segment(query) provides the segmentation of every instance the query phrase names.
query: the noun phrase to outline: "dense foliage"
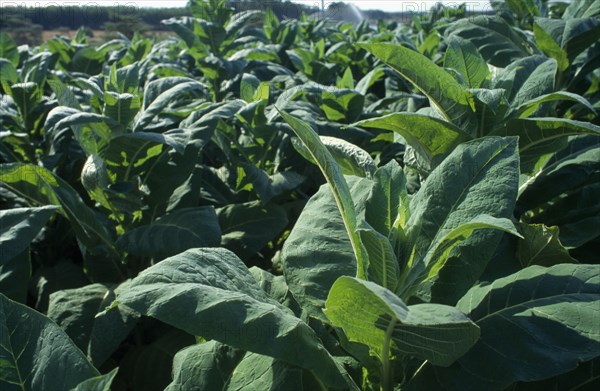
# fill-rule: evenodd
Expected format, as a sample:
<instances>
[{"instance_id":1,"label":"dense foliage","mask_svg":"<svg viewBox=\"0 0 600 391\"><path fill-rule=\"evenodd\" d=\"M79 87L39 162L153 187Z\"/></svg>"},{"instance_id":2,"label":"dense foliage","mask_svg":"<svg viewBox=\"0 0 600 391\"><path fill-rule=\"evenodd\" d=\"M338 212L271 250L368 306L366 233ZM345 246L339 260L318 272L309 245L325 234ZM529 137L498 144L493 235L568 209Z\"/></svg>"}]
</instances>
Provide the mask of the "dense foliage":
<instances>
[{"instance_id":1,"label":"dense foliage","mask_svg":"<svg viewBox=\"0 0 600 391\"><path fill-rule=\"evenodd\" d=\"M0 379L1 390L287 390L584 389L600 383L600 203L600 3L584 0L548 9L543 1L508 1L498 6L499 15L471 17L449 9L414 18L411 24L354 25L308 18L280 20L271 12L249 11L236 14L220 0L190 2L192 16L163 21L178 36L158 42L138 35L90 46L83 29L73 40L57 37L37 47L16 46L7 34L0 35Z\"/></svg>"}]
</instances>

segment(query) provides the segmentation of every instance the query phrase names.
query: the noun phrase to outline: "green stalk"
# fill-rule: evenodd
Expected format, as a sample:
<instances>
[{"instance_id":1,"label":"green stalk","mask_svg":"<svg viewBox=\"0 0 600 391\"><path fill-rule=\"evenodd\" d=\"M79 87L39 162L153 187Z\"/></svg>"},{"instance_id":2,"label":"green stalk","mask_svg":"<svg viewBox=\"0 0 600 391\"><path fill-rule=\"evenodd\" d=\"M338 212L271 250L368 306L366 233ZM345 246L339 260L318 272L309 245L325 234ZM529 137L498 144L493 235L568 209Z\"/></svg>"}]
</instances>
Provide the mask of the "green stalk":
<instances>
[{"instance_id":1,"label":"green stalk","mask_svg":"<svg viewBox=\"0 0 600 391\"><path fill-rule=\"evenodd\" d=\"M382 382L381 391L393 391L393 381L392 370L390 362L390 350L391 338L394 328L396 324L396 320L392 319L386 330L386 331L382 348L382 355L381 359L382 363Z\"/></svg>"}]
</instances>

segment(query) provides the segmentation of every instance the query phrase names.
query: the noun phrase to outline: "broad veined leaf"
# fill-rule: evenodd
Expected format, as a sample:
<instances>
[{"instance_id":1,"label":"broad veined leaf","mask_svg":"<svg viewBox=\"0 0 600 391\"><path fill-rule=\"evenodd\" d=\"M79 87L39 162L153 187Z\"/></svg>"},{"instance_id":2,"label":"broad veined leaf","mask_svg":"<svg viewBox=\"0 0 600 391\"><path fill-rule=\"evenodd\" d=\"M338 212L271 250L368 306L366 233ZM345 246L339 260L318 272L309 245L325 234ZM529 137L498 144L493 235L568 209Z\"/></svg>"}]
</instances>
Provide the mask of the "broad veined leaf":
<instances>
[{"instance_id":1,"label":"broad veined leaf","mask_svg":"<svg viewBox=\"0 0 600 391\"><path fill-rule=\"evenodd\" d=\"M68 128L72 129L76 139L86 154L87 155L98 154L98 151L103 148L109 143L111 138L123 132L123 126L111 118L97 114L78 111L79 110L63 107L57 107L48 114L48 118L45 124L46 131L52 134L61 129Z\"/></svg>"},{"instance_id":2,"label":"broad veined leaf","mask_svg":"<svg viewBox=\"0 0 600 391\"><path fill-rule=\"evenodd\" d=\"M565 11L563 18L565 19L576 18L580 18L595 17L600 16L600 4L594 0L582 0L575 2L571 2Z\"/></svg>"},{"instance_id":3,"label":"broad veined leaf","mask_svg":"<svg viewBox=\"0 0 600 391\"><path fill-rule=\"evenodd\" d=\"M504 0L504 5L522 21L524 21L528 18L532 16L540 16L540 11L541 5L535 0Z\"/></svg>"},{"instance_id":4,"label":"broad veined leaf","mask_svg":"<svg viewBox=\"0 0 600 391\"><path fill-rule=\"evenodd\" d=\"M69 336L72 340L87 356L89 360L97 366L102 365L118 347L121 342L125 339L136 324L139 315L126 307L113 308L100 316L96 316L107 308L115 298L115 291L104 284L93 284L78 288L61 290L50 294L47 316L58 324ZM126 283L116 289L119 291L126 287Z\"/></svg>"},{"instance_id":5,"label":"broad veined leaf","mask_svg":"<svg viewBox=\"0 0 600 391\"><path fill-rule=\"evenodd\" d=\"M253 75L248 73L243 73L240 85L240 98L249 103L255 101L255 95L260 86L261 82L257 77Z\"/></svg>"},{"instance_id":6,"label":"broad veined leaf","mask_svg":"<svg viewBox=\"0 0 600 391\"><path fill-rule=\"evenodd\" d=\"M246 163L242 163L238 171L238 189L240 186L240 176L245 184L243 188L251 187L258 195L263 205L268 203L272 199L277 196L281 195L298 187L306 178L300 174L292 171L277 172L272 175L268 175L265 171L252 164Z\"/></svg>"},{"instance_id":7,"label":"broad veined leaf","mask_svg":"<svg viewBox=\"0 0 600 391\"><path fill-rule=\"evenodd\" d=\"M252 202L241 204L231 204L217 210L222 236L221 244L234 252L242 258L246 258L255 255L255 253L263 249L270 241L275 240L288 223L288 219L285 210L278 205L274 204L262 205L258 202Z\"/></svg>"},{"instance_id":8,"label":"broad veined leaf","mask_svg":"<svg viewBox=\"0 0 600 391\"><path fill-rule=\"evenodd\" d=\"M140 109L141 103L139 96L129 93L121 93L123 94L107 91L104 96L104 113L107 117L111 118L126 127L128 126Z\"/></svg>"},{"instance_id":9,"label":"broad veined leaf","mask_svg":"<svg viewBox=\"0 0 600 391\"><path fill-rule=\"evenodd\" d=\"M194 32L194 18L188 17L184 17L180 18L170 18L162 21L161 23L165 25L172 30L184 41L188 48L192 48L196 46L199 41Z\"/></svg>"},{"instance_id":10,"label":"broad veined leaf","mask_svg":"<svg viewBox=\"0 0 600 391\"><path fill-rule=\"evenodd\" d=\"M479 336L479 328L463 313L454 307L437 304L421 304L407 306L392 292L374 283L346 276L338 279L333 286L327 299L325 313L334 325L343 329L350 340L365 344L381 359L387 359L386 354L397 354L414 356L426 360L434 365L447 366L466 353L476 342Z\"/></svg>"},{"instance_id":11,"label":"broad veined leaf","mask_svg":"<svg viewBox=\"0 0 600 391\"><path fill-rule=\"evenodd\" d=\"M528 101L553 92L555 88L555 78L557 70L557 61L543 56L538 55L528 57L518 60L506 67L498 77L494 81L493 88L503 88L507 91L506 96L512 107L516 108Z\"/></svg>"},{"instance_id":12,"label":"broad veined leaf","mask_svg":"<svg viewBox=\"0 0 600 391\"><path fill-rule=\"evenodd\" d=\"M180 154L184 155L186 133L177 129L173 129L162 134L143 132L130 133L113 138L107 146L99 151L100 155L105 161L107 169L111 171L117 175L117 180L124 181L130 181L135 175L139 175L151 171L151 165L165 149L163 145L171 147ZM184 140L180 140L182 135Z\"/></svg>"},{"instance_id":13,"label":"broad veined leaf","mask_svg":"<svg viewBox=\"0 0 600 391\"><path fill-rule=\"evenodd\" d=\"M204 206L206 207L186 208L173 211L161 217L149 225L139 227L127 232L118 239L116 243L119 248L130 254L152 257L158 259L177 254L191 248L218 246L221 240L221 233L217 216L212 206Z\"/></svg>"},{"instance_id":14,"label":"broad veined leaf","mask_svg":"<svg viewBox=\"0 0 600 391\"><path fill-rule=\"evenodd\" d=\"M445 55L444 63L444 67L455 69L464 79L470 88L479 88L490 75L490 72L486 63L479 53L475 45L469 41L457 36L452 36L447 40L448 48Z\"/></svg>"},{"instance_id":15,"label":"broad veined leaf","mask_svg":"<svg viewBox=\"0 0 600 391\"><path fill-rule=\"evenodd\" d=\"M339 166L336 162L332 155L309 124L281 111L280 114L283 118L292 128L298 137L302 142L312 157L312 161L316 162L332 190L333 195L339 210L353 249L357 262L357 275L361 278L366 278L368 260L356 231L358 227L357 220L357 216L349 189L346 181Z\"/></svg>"},{"instance_id":16,"label":"broad veined leaf","mask_svg":"<svg viewBox=\"0 0 600 391\"><path fill-rule=\"evenodd\" d=\"M2 85L5 91L8 92L11 85L18 82L19 76L15 67L9 60L0 57L0 85Z\"/></svg>"},{"instance_id":17,"label":"broad veined leaf","mask_svg":"<svg viewBox=\"0 0 600 391\"><path fill-rule=\"evenodd\" d=\"M404 172L397 162L393 159L384 166L377 169L374 176L374 183L370 194L365 204L365 219L367 223L380 233L390 238L394 246L399 238L403 238L403 231L410 214L409 205L409 198L406 185L407 181Z\"/></svg>"},{"instance_id":18,"label":"broad veined leaf","mask_svg":"<svg viewBox=\"0 0 600 391\"><path fill-rule=\"evenodd\" d=\"M21 304L14 302L0 294L0 361L2 369L0 373L0 384L3 390L9 391L16 390L69 390L85 380L100 375L97 371L61 328L43 315Z\"/></svg>"},{"instance_id":19,"label":"broad veined leaf","mask_svg":"<svg viewBox=\"0 0 600 391\"><path fill-rule=\"evenodd\" d=\"M552 142L564 138L570 135L585 134L600 135L600 127L588 122L559 118L543 117L535 118L526 118L509 120L505 126L493 132L493 135L504 136L519 136L519 152L522 158L522 172L530 172L533 165L544 154L554 152L565 147L561 144L556 144Z\"/></svg>"},{"instance_id":20,"label":"broad veined leaf","mask_svg":"<svg viewBox=\"0 0 600 391\"><path fill-rule=\"evenodd\" d=\"M598 137L589 136L585 137L580 136L572 141L564 153L560 152L537 174L521 186L517 208L521 221L532 223L542 223L548 226L560 226L560 240L568 248L576 248L594 239L600 235L600 218L598 214L599 207L596 201L600 192L600 183L597 174L600 169L600 151Z\"/></svg>"},{"instance_id":21,"label":"broad veined leaf","mask_svg":"<svg viewBox=\"0 0 600 391\"><path fill-rule=\"evenodd\" d=\"M559 237L559 231L558 227L548 227L542 224L530 224L520 223L520 230L523 235L523 240L519 241L517 256L522 266L527 267L532 265L551 266L561 263L576 263L574 259L570 256L568 251L561 243Z\"/></svg>"},{"instance_id":22,"label":"broad veined leaf","mask_svg":"<svg viewBox=\"0 0 600 391\"><path fill-rule=\"evenodd\" d=\"M372 157L365 151L361 148L349 142L339 138L327 136L319 136L321 141L329 151L341 169L344 175L352 175L370 178L376 172L377 167ZM297 138L292 138L292 143L295 149L306 159L315 164L317 164L307 147Z\"/></svg>"},{"instance_id":23,"label":"broad veined leaf","mask_svg":"<svg viewBox=\"0 0 600 391\"><path fill-rule=\"evenodd\" d=\"M30 205L55 205L60 206L59 213L67 217L74 231L83 254L88 276L94 281L118 281L123 275L120 263L120 255L114 246L113 235L106 221L101 219L98 214L86 205L79 195L69 184L42 167L22 164L6 164L0 166L0 179L5 187L26 200Z\"/></svg>"},{"instance_id":24,"label":"broad veined leaf","mask_svg":"<svg viewBox=\"0 0 600 391\"><path fill-rule=\"evenodd\" d=\"M580 104L595 114L596 110L588 100L579 95L564 91L557 91L549 94L543 95L522 103L516 110L517 114L520 118L526 118L537 111L543 103L554 101L572 101Z\"/></svg>"},{"instance_id":25,"label":"broad veined leaf","mask_svg":"<svg viewBox=\"0 0 600 391\"><path fill-rule=\"evenodd\" d=\"M31 263L28 248L31 242L58 208L57 206L46 206L35 208L17 208L0 211L0 292L15 301L25 303L27 298L28 285L31 274Z\"/></svg>"},{"instance_id":26,"label":"broad veined leaf","mask_svg":"<svg viewBox=\"0 0 600 391\"><path fill-rule=\"evenodd\" d=\"M239 350L215 341L211 341L186 348L177 353L173 362L173 368L174 380L165 391L197 389L233 391L263 389L302 390L302 369L267 356Z\"/></svg>"},{"instance_id":27,"label":"broad veined leaf","mask_svg":"<svg viewBox=\"0 0 600 391\"><path fill-rule=\"evenodd\" d=\"M367 252L369 259L369 280L375 282L383 287L395 292L398 287L400 273L399 268L399 264L389 239L385 236L373 229L367 229L361 228L359 232L362 242Z\"/></svg>"},{"instance_id":28,"label":"broad veined leaf","mask_svg":"<svg viewBox=\"0 0 600 391\"><path fill-rule=\"evenodd\" d=\"M547 54L558 60L563 72L578 55L600 39L600 22L595 18L589 18L554 19L546 18L536 18L534 25L535 38L539 48Z\"/></svg>"},{"instance_id":29,"label":"broad veined leaf","mask_svg":"<svg viewBox=\"0 0 600 391\"><path fill-rule=\"evenodd\" d=\"M445 265L453 248L462 241L467 239L476 231L484 229L490 229L505 232L522 238L512 221L506 218L496 218L482 213L471 220L456 227L446 234L438 236L432 243L425 257L419 262L413 265L408 273L407 278L402 280L402 285L403 292L411 292L413 284L422 282L418 289L420 290L419 295L422 299L431 299L429 292L430 286L436 279L439 272Z\"/></svg>"},{"instance_id":30,"label":"broad veined leaf","mask_svg":"<svg viewBox=\"0 0 600 391\"><path fill-rule=\"evenodd\" d=\"M77 385L72 391L111 391L112 383L118 371L118 367L106 374L94 377L86 380Z\"/></svg>"},{"instance_id":31,"label":"broad veined leaf","mask_svg":"<svg viewBox=\"0 0 600 391\"><path fill-rule=\"evenodd\" d=\"M17 208L0 211L0 262L2 264L27 249L30 243L44 226L53 214L57 211L58 207L53 205L33 208Z\"/></svg>"},{"instance_id":32,"label":"broad veined leaf","mask_svg":"<svg viewBox=\"0 0 600 391\"><path fill-rule=\"evenodd\" d=\"M526 35L521 31L510 26L505 20L498 16L477 16L475 17L462 19L450 24L444 32L445 37L456 35L473 43L479 50L484 59L494 66L500 67L504 67L521 58L534 54L535 50L533 46L527 39Z\"/></svg>"},{"instance_id":33,"label":"broad veined leaf","mask_svg":"<svg viewBox=\"0 0 600 391\"><path fill-rule=\"evenodd\" d=\"M516 381L532 381L539 380L575 369L579 363L597 357L600 347L600 335L598 331L598 309L600 305L600 278L596 265L561 264L550 268L531 266L515 274L496 280L491 284L473 287L458 303L457 307L468 315L481 329L480 339L472 349L449 368L435 368L437 378L446 389L482 388L499 390Z\"/></svg>"},{"instance_id":34,"label":"broad veined leaf","mask_svg":"<svg viewBox=\"0 0 600 391\"><path fill-rule=\"evenodd\" d=\"M423 260L431 249L431 244L440 242L448 233L483 214L499 218L510 218L514 208L518 185L518 159L516 138L487 137L461 144L431 174L411 202L411 215L406 228L407 239L406 258L410 254L409 268L402 273L409 273L409 270ZM440 270L428 292L420 292L427 296L431 295L431 301L453 304L470 288L484 270L503 233L496 230L485 229L473 233L466 239L455 245L448 255L444 267Z\"/></svg>"},{"instance_id":35,"label":"broad veined leaf","mask_svg":"<svg viewBox=\"0 0 600 391\"><path fill-rule=\"evenodd\" d=\"M19 63L19 58L20 58L17 46L8 33L3 31L0 35L0 58L4 58L10 61L14 67L18 67Z\"/></svg>"},{"instance_id":36,"label":"broad veined leaf","mask_svg":"<svg viewBox=\"0 0 600 391\"><path fill-rule=\"evenodd\" d=\"M365 100L364 96L352 89L324 89L321 93L322 102L320 106L328 119L334 121L349 123L356 121L363 111L364 100Z\"/></svg>"},{"instance_id":37,"label":"broad veined leaf","mask_svg":"<svg viewBox=\"0 0 600 391\"><path fill-rule=\"evenodd\" d=\"M355 90L359 92L359 93L363 95L367 95L369 88L373 86L377 80L381 79L385 74L383 70L383 65L379 65L366 74L363 78L356 83Z\"/></svg>"},{"instance_id":38,"label":"broad veined leaf","mask_svg":"<svg viewBox=\"0 0 600 391\"><path fill-rule=\"evenodd\" d=\"M322 185L319 190L307 203L282 248L282 258L285 278L290 290L303 309L311 316L323 319L322 310L330 288L337 278L343 275L356 275L357 267L351 244L331 190L327 185ZM364 203L373 185L368 179L348 177L350 192L353 196L356 208Z\"/></svg>"},{"instance_id":39,"label":"broad veined leaf","mask_svg":"<svg viewBox=\"0 0 600 391\"><path fill-rule=\"evenodd\" d=\"M42 167L23 164L2 164L0 168L0 179L6 187L25 199L33 205L45 205L52 204L62 207L59 211L69 219L77 236L90 250L99 245L105 245L109 250L116 251L112 243L112 238L107 228L99 222L94 213L83 201L77 193L69 184Z\"/></svg>"},{"instance_id":40,"label":"broad veined leaf","mask_svg":"<svg viewBox=\"0 0 600 391\"><path fill-rule=\"evenodd\" d=\"M506 120L506 116L510 108L509 103L506 98L506 90L502 88L486 89L488 88L480 88L471 90L475 98L476 106L476 111L479 117L479 125L477 133L477 137L482 137L487 135L494 129L498 127L503 126Z\"/></svg>"},{"instance_id":41,"label":"broad veined leaf","mask_svg":"<svg viewBox=\"0 0 600 391\"><path fill-rule=\"evenodd\" d=\"M267 296L242 261L226 249L193 249L167 259L147 269L138 275L127 289L117 297L118 302L128 306L145 315L156 318L192 334L215 340L242 349L277 358L313 371L324 383L335 388L347 388L350 384L309 326L294 316L292 312Z\"/></svg>"},{"instance_id":42,"label":"broad veined leaf","mask_svg":"<svg viewBox=\"0 0 600 391\"><path fill-rule=\"evenodd\" d=\"M533 30L537 46L549 57L554 58L557 62L558 68L560 72L563 72L569 68L569 60L566 52L559 43L554 40L550 33L538 24L538 20L536 20L533 27Z\"/></svg>"},{"instance_id":43,"label":"broad veined leaf","mask_svg":"<svg viewBox=\"0 0 600 391\"><path fill-rule=\"evenodd\" d=\"M395 44L381 43L359 44L360 47L369 51L412 83L429 98L430 103L442 116L445 120L467 131L475 126L474 103L473 98L467 87L461 84L449 73L418 52Z\"/></svg>"},{"instance_id":44,"label":"broad veined leaf","mask_svg":"<svg viewBox=\"0 0 600 391\"><path fill-rule=\"evenodd\" d=\"M13 84L7 92L11 94L14 101L21 115L21 116L25 130L30 131L35 128L41 114L38 110L42 99L43 91L39 84L32 82L25 82L23 83L19 83Z\"/></svg>"},{"instance_id":45,"label":"broad veined leaf","mask_svg":"<svg viewBox=\"0 0 600 391\"><path fill-rule=\"evenodd\" d=\"M190 389L223 390L227 390L227 382L232 373L240 361L244 358L245 352L213 340L185 348L177 353L173 360L173 380L164 391L178 391Z\"/></svg>"},{"instance_id":46,"label":"broad veined leaf","mask_svg":"<svg viewBox=\"0 0 600 391\"><path fill-rule=\"evenodd\" d=\"M369 119L357 122L354 126L369 128L381 129L394 132L399 134L405 139L407 144L414 148L418 153L429 161L435 166L441 162L457 145L470 139L470 135L448 122L429 116L413 113L404 112L406 113L396 113L377 118Z\"/></svg>"},{"instance_id":47,"label":"broad veined leaf","mask_svg":"<svg viewBox=\"0 0 600 391\"><path fill-rule=\"evenodd\" d=\"M598 384L600 380L600 356L589 361L583 362L575 369L569 372L560 375L535 382L524 382L516 383L515 391L543 391L552 389L557 390L567 389L572 390L585 390L589 387L594 388L594 384Z\"/></svg>"},{"instance_id":48,"label":"broad veined leaf","mask_svg":"<svg viewBox=\"0 0 600 391\"><path fill-rule=\"evenodd\" d=\"M157 96L150 104L146 106L146 99L144 102L144 109L142 113L136 121L133 127L134 131L141 131L146 126L161 112L170 104L175 101L180 100L187 95L192 94L197 94L204 95L206 90L206 86L198 81L192 80L177 84Z\"/></svg>"},{"instance_id":49,"label":"broad veined leaf","mask_svg":"<svg viewBox=\"0 0 600 391\"><path fill-rule=\"evenodd\" d=\"M300 391L304 390L302 379L302 368L290 365L286 363L268 356L257 354L249 351L239 363L228 379L227 387L223 390L239 391L264 390L279 390Z\"/></svg>"}]
</instances>

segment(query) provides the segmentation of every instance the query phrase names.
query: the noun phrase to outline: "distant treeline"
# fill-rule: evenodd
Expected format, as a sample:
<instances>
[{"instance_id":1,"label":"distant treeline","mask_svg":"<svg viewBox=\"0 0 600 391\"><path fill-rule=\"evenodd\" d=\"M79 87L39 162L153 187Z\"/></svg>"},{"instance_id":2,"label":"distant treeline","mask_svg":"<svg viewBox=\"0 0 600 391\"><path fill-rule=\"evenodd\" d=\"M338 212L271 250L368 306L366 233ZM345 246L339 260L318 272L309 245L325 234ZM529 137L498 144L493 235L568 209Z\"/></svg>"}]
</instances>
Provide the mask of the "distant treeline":
<instances>
[{"instance_id":1,"label":"distant treeline","mask_svg":"<svg viewBox=\"0 0 600 391\"><path fill-rule=\"evenodd\" d=\"M102 29L108 23L134 18L148 25L153 29L158 30L163 29L161 21L172 17L191 16L189 8L139 8L132 2L117 6L105 7L92 3L80 6L64 5L37 6L29 7L21 6L18 2L6 3L0 9L0 21L5 26L11 25L10 21L18 19L25 20L30 23L41 26L43 30L54 30L63 28L76 29L83 26L93 29ZM281 18L287 17L292 18L297 17L303 12L311 12L311 8L295 3L272 0L270 1L231 1L229 5L238 11L253 9L265 10L268 8L273 10L276 15Z\"/></svg>"}]
</instances>

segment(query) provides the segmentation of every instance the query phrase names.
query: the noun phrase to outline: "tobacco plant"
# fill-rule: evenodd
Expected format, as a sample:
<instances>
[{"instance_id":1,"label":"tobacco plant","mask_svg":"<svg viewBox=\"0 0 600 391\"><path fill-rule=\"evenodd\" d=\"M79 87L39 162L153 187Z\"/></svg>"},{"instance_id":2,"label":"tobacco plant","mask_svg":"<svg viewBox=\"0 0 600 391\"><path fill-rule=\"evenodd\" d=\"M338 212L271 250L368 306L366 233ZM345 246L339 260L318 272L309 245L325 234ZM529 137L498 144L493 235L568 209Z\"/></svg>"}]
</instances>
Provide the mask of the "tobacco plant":
<instances>
[{"instance_id":1,"label":"tobacco plant","mask_svg":"<svg viewBox=\"0 0 600 391\"><path fill-rule=\"evenodd\" d=\"M0 35L0 381L2 390L256 390L578 389L598 383L600 279L598 271L600 147L598 48L600 8L590 0L563 5L529 1L496 4L498 15L467 17L463 9L436 8L429 16L414 17L410 25L383 22L357 25L307 18L279 20L271 11L235 13L224 0L191 1L192 16L163 22L176 34L161 41L136 35L131 40L123 36L100 46L90 45L82 29L74 38L56 37L38 47L17 46L5 32Z\"/></svg>"}]
</instances>

